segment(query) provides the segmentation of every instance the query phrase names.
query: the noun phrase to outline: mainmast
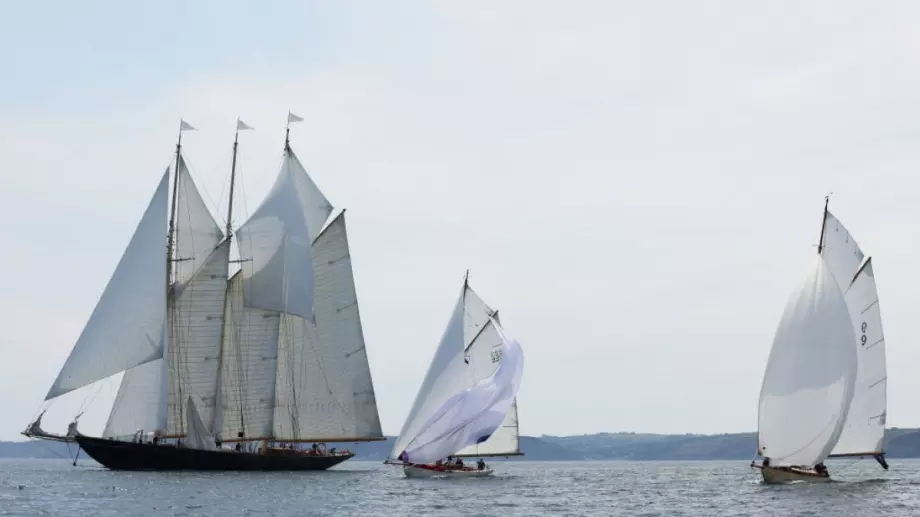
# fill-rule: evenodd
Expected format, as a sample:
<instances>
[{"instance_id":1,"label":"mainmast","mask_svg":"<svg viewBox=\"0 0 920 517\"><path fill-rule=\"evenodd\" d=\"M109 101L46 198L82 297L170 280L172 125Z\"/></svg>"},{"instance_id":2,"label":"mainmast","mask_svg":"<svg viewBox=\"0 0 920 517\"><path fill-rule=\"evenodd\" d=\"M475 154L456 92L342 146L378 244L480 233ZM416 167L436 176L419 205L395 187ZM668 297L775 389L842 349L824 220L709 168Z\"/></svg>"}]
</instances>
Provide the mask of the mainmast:
<instances>
[{"instance_id":1,"label":"mainmast","mask_svg":"<svg viewBox=\"0 0 920 517\"><path fill-rule=\"evenodd\" d=\"M235 177L238 149L238 139L240 130L249 130L253 129L238 117L233 145L228 208L228 212L225 231L226 237L228 244L232 240L233 230L232 226L233 224L232 219L235 184ZM220 330L222 334L218 362L218 388L217 397L220 398L222 369L224 353L224 346L223 325ZM240 429L244 430L245 422L242 405L241 403L240 408ZM217 419L217 415L221 410L219 405L215 403L215 422ZM228 281L227 286L227 292L229 296L230 284ZM219 433L220 429L214 429L215 433Z\"/></svg>"},{"instance_id":2,"label":"mainmast","mask_svg":"<svg viewBox=\"0 0 920 517\"><path fill-rule=\"evenodd\" d=\"M823 244L826 226L827 217L828 211L828 206L830 194L825 196L825 202L822 219L822 224L818 247L818 254L822 254L824 244Z\"/></svg>"},{"instance_id":3,"label":"mainmast","mask_svg":"<svg viewBox=\"0 0 920 517\"><path fill-rule=\"evenodd\" d=\"M233 147L231 171L227 221L225 233L228 241L232 239L232 224L233 202L235 182L235 173L237 160L238 140L239 132L242 130L247 130L254 129L238 118Z\"/></svg>"}]
</instances>

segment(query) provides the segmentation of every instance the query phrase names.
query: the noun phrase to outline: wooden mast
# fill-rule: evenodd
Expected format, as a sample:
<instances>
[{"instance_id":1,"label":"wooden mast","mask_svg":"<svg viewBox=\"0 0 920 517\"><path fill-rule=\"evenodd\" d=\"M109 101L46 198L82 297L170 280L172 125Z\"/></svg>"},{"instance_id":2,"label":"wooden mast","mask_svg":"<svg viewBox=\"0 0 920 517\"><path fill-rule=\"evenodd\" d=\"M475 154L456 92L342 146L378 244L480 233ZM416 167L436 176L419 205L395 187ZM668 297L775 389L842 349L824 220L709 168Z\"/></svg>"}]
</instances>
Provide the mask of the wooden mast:
<instances>
[{"instance_id":1,"label":"wooden mast","mask_svg":"<svg viewBox=\"0 0 920 517\"><path fill-rule=\"evenodd\" d=\"M237 160L239 131L242 129L253 129L247 125L238 117L236 127L232 152L232 158L230 182L227 218L225 229L225 234L229 253L233 234L232 223L233 206L235 187L235 175ZM221 332L220 345L218 359L218 376L216 400L220 400L222 370L225 353L224 337L226 322L221 327ZM216 429L216 425L218 421L218 415L221 411L221 404L216 403L214 414L212 420L212 432L216 435L220 434L220 429ZM240 429L244 429L244 417L241 404L240 411ZM229 299L230 293L230 282L228 277L226 288L226 299Z\"/></svg>"},{"instance_id":2,"label":"wooden mast","mask_svg":"<svg viewBox=\"0 0 920 517\"><path fill-rule=\"evenodd\" d=\"M822 222L821 231L819 239L818 250L818 254L822 254L824 243L824 238L826 227L827 216L828 210L828 206L830 194L825 197L825 203L822 218Z\"/></svg>"}]
</instances>

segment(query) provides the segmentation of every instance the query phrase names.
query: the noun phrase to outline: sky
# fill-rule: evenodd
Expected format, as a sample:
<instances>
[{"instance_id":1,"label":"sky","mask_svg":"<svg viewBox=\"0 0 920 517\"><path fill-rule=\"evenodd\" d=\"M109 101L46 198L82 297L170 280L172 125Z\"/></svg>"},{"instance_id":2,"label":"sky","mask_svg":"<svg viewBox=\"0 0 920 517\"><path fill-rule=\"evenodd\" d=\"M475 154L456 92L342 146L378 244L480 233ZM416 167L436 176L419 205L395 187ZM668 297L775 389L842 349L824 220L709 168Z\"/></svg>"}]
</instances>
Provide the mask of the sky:
<instances>
[{"instance_id":1,"label":"sky","mask_svg":"<svg viewBox=\"0 0 920 517\"><path fill-rule=\"evenodd\" d=\"M755 431L760 384L771 342L786 300L801 281L816 249L825 194L832 193L830 207L874 260L887 345L889 426L920 426L920 351L915 340L920 277L919 205L915 200L920 181L920 5L912 2L804 1L421 1L162 1L142 4L91 0L80 2L19 2L2 7L0 78L0 234L3 244L0 341L0 440L14 440L35 415L117 263L173 151L180 116L199 129L185 134L182 149L215 217L225 221L232 138L237 116L257 130L240 134L238 223L260 202L277 173L287 110L305 118L292 128L292 147L335 207L348 208L349 239L368 353L383 429L395 435L403 424L469 268L471 284L525 347L525 370L519 397L521 432L528 435L608 432L711 433ZM114 381L56 405L43 427L59 431L89 399L81 430L100 433L117 386Z\"/></svg>"}]
</instances>

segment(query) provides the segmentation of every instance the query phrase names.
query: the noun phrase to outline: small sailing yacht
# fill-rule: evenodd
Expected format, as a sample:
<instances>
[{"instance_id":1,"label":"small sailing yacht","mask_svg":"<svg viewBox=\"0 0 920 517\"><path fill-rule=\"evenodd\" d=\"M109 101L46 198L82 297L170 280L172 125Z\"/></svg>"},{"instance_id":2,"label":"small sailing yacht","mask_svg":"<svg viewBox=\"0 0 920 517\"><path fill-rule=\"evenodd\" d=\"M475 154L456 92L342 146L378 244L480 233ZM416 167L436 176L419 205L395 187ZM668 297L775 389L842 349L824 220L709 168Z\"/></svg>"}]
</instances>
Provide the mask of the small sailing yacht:
<instances>
[{"instance_id":1,"label":"small sailing yacht","mask_svg":"<svg viewBox=\"0 0 920 517\"><path fill-rule=\"evenodd\" d=\"M497 311L492 310L470 287L466 278L461 293L409 415L386 463L403 466L406 477L485 477L494 474L481 458L487 457L520 455L516 397L523 370L523 353L518 342L506 334L499 321ZM480 458L475 467L462 465L462 457Z\"/></svg>"},{"instance_id":2,"label":"small sailing yacht","mask_svg":"<svg viewBox=\"0 0 920 517\"><path fill-rule=\"evenodd\" d=\"M886 470L883 445L886 410L886 374L884 344L878 299L871 259L866 259L856 242L839 221L828 211L826 198L817 258L804 284L787 305L775 336L761 391L759 415L758 452L765 460L758 467L766 484L795 481L826 482L831 476L822 462L828 457L873 456Z\"/></svg>"},{"instance_id":3,"label":"small sailing yacht","mask_svg":"<svg viewBox=\"0 0 920 517\"><path fill-rule=\"evenodd\" d=\"M234 144L227 226L224 233L203 202L181 154L181 133L195 128L181 121L173 172L171 209L169 201L170 169L165 172L134 235L85 328L46 397L47 401L120 373L125 372L102 437L82 436L73 425L66 438L43 432L38 419L23 433L30 437L77 442L85 452L108 469L123 470L324 470L351 458L354 453L321 447L317 443L383 441L360 319L343 212L328 221L333 208L295 156L286 133L283 162L274 186L247 222L232 232L233 189L239 131L251 128L238 119ZM230 244L234 236L240 251L239 261L230 261ZM239 270L230 276L231 263L239 263ZM288 124L302 120L289 112ZM302 450L298 445L313 442L312 449Z\"/></svg>"}]
</instances>

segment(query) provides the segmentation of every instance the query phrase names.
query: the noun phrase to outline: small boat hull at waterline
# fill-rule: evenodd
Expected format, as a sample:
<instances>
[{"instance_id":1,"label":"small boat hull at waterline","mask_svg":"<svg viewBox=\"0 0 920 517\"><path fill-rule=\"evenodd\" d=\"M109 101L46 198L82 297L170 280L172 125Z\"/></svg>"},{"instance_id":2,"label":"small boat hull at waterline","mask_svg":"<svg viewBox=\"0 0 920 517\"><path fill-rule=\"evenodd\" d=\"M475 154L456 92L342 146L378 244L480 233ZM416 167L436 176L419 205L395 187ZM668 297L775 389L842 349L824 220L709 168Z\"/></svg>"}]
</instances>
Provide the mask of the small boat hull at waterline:
<instances>
[{"instance_id":1,"label":"small boat hull at waterline","mask_svg":"<svg viewBox=\"0 0 920 517\"><path fill-rule=\"evenodd\" d=\"M825 483L830 481L830 476L820 474L813 470L808 470L791 467L787 468L780 468L757 466L761 471L764 484L780 484L796 482L815 483Z\"/></svg>"},{"instance_id":2,"label":"small boat hull at waterline","mask_svg":"<svg viewBox=\"0 0 920 517\"><path fill-rule=\"evenodd\" d=\"M454 469L447 469L430 465L405 465L404 470L405 476L409 478L477 478L490 476L495 472L490 468L486 468L482 470L472 468Z\"/></svg>"}]
</instances>

